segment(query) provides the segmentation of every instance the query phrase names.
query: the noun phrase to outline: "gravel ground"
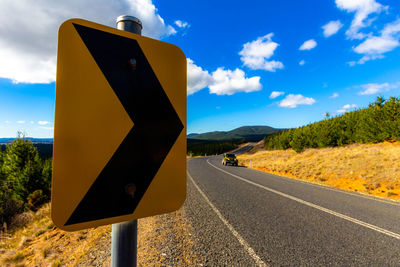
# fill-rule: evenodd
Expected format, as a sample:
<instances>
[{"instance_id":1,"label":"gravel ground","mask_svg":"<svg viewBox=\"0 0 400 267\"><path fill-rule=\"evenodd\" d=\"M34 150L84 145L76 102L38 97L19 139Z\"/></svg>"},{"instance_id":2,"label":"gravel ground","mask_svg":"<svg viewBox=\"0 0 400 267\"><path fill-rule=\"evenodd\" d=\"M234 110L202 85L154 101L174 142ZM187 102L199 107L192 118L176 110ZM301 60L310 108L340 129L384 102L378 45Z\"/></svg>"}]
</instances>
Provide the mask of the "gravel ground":
<instances>
[{"instance_id":1,"label":"gravel ground","mask_svg":"<svg viewBox=\"0 0 400 267\"><path fill-rule=\"evenodd\" d=\"M193 230L186 217L185 207L175 212L167 214L139 220L138 231L139 236L138 243L138 266L201 266L198 253L196 246L195 239L192 234Z\"/></svg>"},{"instance_id":2,"label":"gravel ground","mask_svg":"<svg viewBox=\"0 0 400 267\"><path fill-rule=\"evenodd\" d=\"M110 229L108 231L104 231L102 235L94 242L98 244L98 246L92 246L86 253L83 259L78 266L83 266L81 267L88 266L110 266L111 254L110 256L111 246L111 225L106 227Z\"/></svg>"},{"instance_id":3,"label":"gravel ground","mask_svg":"<svg viewBox=\"0 0 400 267\"><path fill-rule=\"evenodd\" d=\"M199 249L196 243L196 238L193 234L193 229L186 215L186 205L176 212L142 219L138 219L138 266L204 266L204 260L201 260L200 256L203 249ZM79 266L110 266L111 231L108 231L97 239L96 245L89 249Z\"/></svg>"}]
</instances>

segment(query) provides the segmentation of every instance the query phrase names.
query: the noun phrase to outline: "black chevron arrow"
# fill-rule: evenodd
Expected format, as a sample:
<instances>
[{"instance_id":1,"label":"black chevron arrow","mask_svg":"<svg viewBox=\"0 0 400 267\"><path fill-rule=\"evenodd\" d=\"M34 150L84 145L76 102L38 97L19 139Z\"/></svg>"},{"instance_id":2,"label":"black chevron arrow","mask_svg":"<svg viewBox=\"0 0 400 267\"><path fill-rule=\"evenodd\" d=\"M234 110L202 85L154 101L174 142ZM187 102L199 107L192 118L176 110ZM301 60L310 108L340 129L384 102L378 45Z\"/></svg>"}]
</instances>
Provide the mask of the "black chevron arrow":
<instances>
[{"instance_id":1,"label":"black chevron arrow","mask_svg":"<svg viewBox=\"0 0 400 267\"><path fill-rule=\"evenodd\" d=\"M75 28L129 116L134 123L134 125L79 204L65 224L68 225L124 215L132 214L137 206L173 145L184 127L140 47L136 40L131 39L83 26L78 24L74 24ZM136 190L133 196L127 193L128 185L134 185ZM93 95L94 102L97 96ZM136 67L132 63L136 62Z\"/></svg>"}]
</instances>

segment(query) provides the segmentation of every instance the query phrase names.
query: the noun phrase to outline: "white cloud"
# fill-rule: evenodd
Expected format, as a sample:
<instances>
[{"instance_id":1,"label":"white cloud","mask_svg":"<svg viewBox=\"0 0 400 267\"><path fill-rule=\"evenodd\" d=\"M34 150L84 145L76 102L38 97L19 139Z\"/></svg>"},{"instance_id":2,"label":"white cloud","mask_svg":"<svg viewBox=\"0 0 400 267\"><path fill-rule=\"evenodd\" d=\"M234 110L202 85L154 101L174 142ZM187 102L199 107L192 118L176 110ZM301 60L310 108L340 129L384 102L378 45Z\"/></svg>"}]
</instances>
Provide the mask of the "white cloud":
<instances>
[{"instance_id":1,"label":"white cloud","mask_svg":"<svg viewBox=\"0 0 400 267\"><path fill-rule=\"evenodd\" d=\"M353 108L357 108L357 105L353 104L348 104L344 105L344 106L335 112L340 113L344 113L348 111Z\"/></svg>"},{"instance_id":2,"label":"white cloud","mask_svg":"<svg viewBox=\"0 0 400 267\"><path fill-rule=\"evenodd\" d=\"M274 99L280 96L281 95L285 94L285 92L281 91L275 91L271 92L271 93L269 97L270 99Z\"/></svg>"},{"instance_id":3,"label":"white cloud","mask_svg":"<svg viewBox=\"0 0 400 267\"><path fill-rule=\"evenodd\" d=\"M299 63L300 66L303 66L305 63L304 59L303 61L302 59Z\"/></svg>"},{"instance_id":4,"label":"white cloud","mask_svg":"<svg viewBox=\"0 0 400 267\"><path fill-rule=\"evenodd\" d=\"M361 54L366 54L372 56L377 55L391 51L395 48L400 45L398 40L396 40L390 37L385 37L379 36L381 37L372 36L356 47L354 49L355 52Z\"/></svg>"},{"instance_id":5,"label":"white cloud","mask_svg":"<svg viewBox=\"0 0 400 267\"><path fill-rule=\"evenodd\" d=\"M331 21L326 24L323 26L322 27L324 36L327 37L329 37L337 33L343 26L343 24L339 21L341 20L337 20L335 21Z\"/></svg>"},{"instance_id":6,"label":"white cloud","mask_svg":"<svg viewBox=\"0 0 400 267\"><path fill-rule=\"evenodd\" d=\"M38 121L38 124L41 125L46 125L51 123L48 121Z\"/></svg>"},{"instance_id":7,"label":"white cloud","mask_svg":"<svg viewBox=\"0 0 400 267\"><path fill-rule=\"evenodd\" d=\"M379 13L383 10L388 8L373 0L335 0L337 7L348 12L354 12L355 14L354 18L352 21L350 28L346 31L346 35L351 39L364 39L367 35L360 32L361 29L367 27L372 23L373 19L368 19L369 15L375 13Z\"/></svg>"},{"instance_id":8,"label":"white cloud","mask_svg":"<svg viewBox=\"0 0 400 267\"><path fill-rule=\"evenodd\" d=\"M7 123L5 124L9 124L11 122L7 120L3 122Z\"/></svg>"},{"instance_id":9,"label":"white cloud","mask_svg":"<svg viewBox=\"0 0 400 267\"><path fill-rule=\"evenodd\" d=\"M209 85L210 93L214 93L218 95L231 95L238 92L247 92L247 93L261 90L262 86L260 83L260 77L258 76L252 77L247 79L243 70L237 69L233 71L229 70L225 70L224 68L219 68L214 72L212 74L212 80L213 78L212 84Z\"/></svg>"},{"instance_id":10,"label":"white cloud","mask_svg":"<svg viewBox=\"0 0 400 267\"><path fill-rule=\"evenodd\" d=\"M20 120L16 122L19 124L24 124L26 122L24 120Z\"/></svg>"},{"instance_id":11,"label":"white cloud","mask_svg":"<svg viewBox=\"0 0 400 267\"><path fill-rule=\"evenodd\" d=\"M300 46L299 50L310 50L316 47L317 45L316 41L313 39L311 39L306 41Z\"/></svg>"},{"instance_id":12,"label":"white cloud","mask_svg":"<svg viewBox=\"0 0 400 267\"><path fill-rule=\"evenodd\" d=\"M273 33L268 34L258 38L254 41L243 44L243 49L239 53L239 54L244 65L250 68L255 70L259 69L274 72L278 69L283 69L284 67L283 62L273 60L269 61L269 59L273 56L276 49L279 45L278 43L272 41Z\"/></svg>"},{"instance_id":13,"label":"white cloud","mask_svg":"<svg viewBox=\"0 0 400 267\"><path fill-rule=\"evenodd\" d=\"M384 36L395 36L400 37L397 35L400 31L400 19L398 19L393 22L386 24L384 28L381 32L381 35Z\"/></svg>"},{"instance_id":14,"label":"white cloud","mask_svg":"<svg viewBox=\"0 0 400 267\"><path fill-rule=\"evenodd\" d=\"M359 93L359 95L368 95L380 93L391 90L391 89L395 89L400 87L400 82L396 83L389 83L385 82L387 83L370 83L358 86L358 87L363 89Z\"/></svg>"},{"instance_id":15,"label":"white cloud","mask_svg":"<svg viewBox=\"0 0 400 267\"><path fill-rule=\"evenodd\" d=\"M115 19L122 14L134 14L143 22L143 35L158 38L177 33L171 25L166 24L151 0L117 0L113 1L103 0L88 0L84 1L74 0L63 0L59 1L47 0L32 1L28 0L2 0L0 12L0 77L10 79L14 82L35 83L49 83L55 81L57 34L58 28L62 22L68 19L77 17L93 21L110 26L115 28Z\"/></svg>"},{"instance_id":16,"label":"white cloud","mask_svg":"<svg viewBox=\"0 0 400 267\"><path fill-rule=\"evenodd\" d=\"M355 108L358 106L354 104L349 105L351 104L346 104L348 105L344 105L343 108L346 109Z\"/></svg>"},{"instance_id":17,"label":"white cloud","mask_svg":"<svg viewBox=\"0 0 400 267\"><path fill-rule=\"evenodd\" d=\"M356 64L363 64L367 61L385 57L383 55L383 54L391 51L400 46L400 41L399 43L400 35L399 37L400 29L400 18L391 23L386 24L384 28L381 32L380 36L370 36L360 44L354 48L353 47L353 51L364 56L356 62L352 61L351 64L349 61L350 67Z\"/></svg>"},{"instance_id":18,"label":"white cloud","mask_svg":"<svg viewBox=\"0 0 400 267\"><path fill-rule=\"evenodd\" d=\"M387 88L389 84L387 83L381 84L373 83L369 83L371 84L366 84L361 86L364 90L359 92L360 95L367 95L379 93L382 89Z\"/></svg>"},{"instance_id":19,"label":"white cloud","mask_svg":"<svg viewBox=\"0 0 400 267\"><path fill-rule=\"evenodd\" d=\"M246 78L243 70L237 68L237 69L233 71L225 69L221 67L219 68L211 74L206 70L203 70L201 67L194 64L193 60L187 58L187 94L190 95L204 88L208 87L210 92L219 95L231 95L238 92L249 92L258 91L262 89L259 76L255 76L250 78Z\"/></svg>"},{"instance_id":20,"label":"white cloud","mask_svg":"<svg viewBox=\"0 0 400 267\"><path fill-rule=\"evenodd\" d=\"M204 88L208 87L208 85L212 82L212 78L210 74L209 74L207 70L204 70L200 67L194 64L193 60L187 58L187 95L190 95Z\"/></svg>"},{"instance_id":21,"label":"white cloud","mask_svg":"<svg viewBox=\"0 0 400 267\"><path fill-rule=\"evenodd\" d=\"M174 23L180 28L189 28L190 26L191 25L187 22L180 20L176 20Z\"/></svg>"},{"instance_id":22,"label":"white cloud","mask_svg":"<svg viewBox=\"0 0 400 267\"><path fill-rule=\"evenodd\" d=\"M364 40L362 42L353 47L353 51L358 54L363 55L359 60L355 60L348 62L349 66L354 66L357 64L363 64L368 61L378 59L384 58L384 54L393 50L400 46L400 18L394 21L386 24L380 32L376 32L376 27L370 27L376 18L369 15L374 14L378 14L385 10L388 10L389 6L384 6L374 0L336 0L337 7L348 12L354 12L355 15L350 27L346 32L347 37L350 39ZM362 29L368 29L371 31L367 33L361 32Z\"/></svg>"},{"instance_id":23,"label":"white cloud","mask_svg":"<svg viewBox=\"0 0 400 267\"><path fill-rule=\"evenodd\" d=\"M304 97L303 95L299 94L295 95L293 94L289 94L286 98L282 100L279 104L280 107L292 108L296 108L299 105L311 105L315 103L316 102L315 99L308 97Z\"/></svg>"},{"instance_id":24,"label":"white cloud","mask_svg":"<svg viewBox=\"0 0 400 267\"><path fill-rule=\"evenodd\" d=\"M335 92L336 93L334 93L329 97L332 98L336 98L340 95L339 94Z\"/></svg>"},{"instance_id":25,"label":"white cloud","mask_svg":"<svg viewBox=\"0 0 400 267\"><path fill-rule=\"evenodd\" d=\"M352 61L348 62L349 66L354 66L358 64L363 64L368 61L378 59L384 58L384 56L382 55L366 55L364 56L357 61Z\"/></svg>"}]
</instances>

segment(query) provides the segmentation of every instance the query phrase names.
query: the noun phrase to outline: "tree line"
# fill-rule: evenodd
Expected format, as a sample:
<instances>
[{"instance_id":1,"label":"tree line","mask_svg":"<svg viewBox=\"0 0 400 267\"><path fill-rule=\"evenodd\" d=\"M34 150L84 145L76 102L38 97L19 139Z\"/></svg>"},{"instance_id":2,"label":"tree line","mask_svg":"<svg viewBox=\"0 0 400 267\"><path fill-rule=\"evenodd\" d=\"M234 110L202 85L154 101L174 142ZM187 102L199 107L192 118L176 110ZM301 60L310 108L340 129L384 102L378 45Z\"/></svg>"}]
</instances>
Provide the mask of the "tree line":
<instances>
[{"instance_id":1,"label":"tree line","mask_svg":"<svg viewBox=\"0 0 400 267\"><path fill-rule=\"evenodd\" d=\"M9 224L13 216L25 210L36 210L42 204L50 200L51 186L52 158L44 159L40 158L37 148L19 132L18 137L11 143L6 145L5 151L0 151L0 222Z\"/></svg>"},{"instance_id":2,"label":"tree line","mask_svg":"<svg viewBox=\"0 0 400 267\"><path fill-rule=\"evenodd\" d=\"M232 150L237 148L238 146L247 141L244 139L228 141L190 141L188 138L187 150L187 154L191 156L197 156L212 155L221 154Z\"/></svg>"},{"instance_id":3,"label":"tree line","mask_svg":"<svg viewBox=\"0 0 400 267\"><path fill-rule=\"evenodd\" d=\"M386 100L382 96L378 96L375 102L369 104L367 108L363 108L334 117L330 117L328 112L325 120L314 123L301 127L287 130L272 134L264 138L264 144L266 149L271 150L292 148L297 152L301 152L306 148L319 148L340 146L355 143L376 143L386 141L400 141L400 98L392 97Z\"/></svg>"}]
</instances>

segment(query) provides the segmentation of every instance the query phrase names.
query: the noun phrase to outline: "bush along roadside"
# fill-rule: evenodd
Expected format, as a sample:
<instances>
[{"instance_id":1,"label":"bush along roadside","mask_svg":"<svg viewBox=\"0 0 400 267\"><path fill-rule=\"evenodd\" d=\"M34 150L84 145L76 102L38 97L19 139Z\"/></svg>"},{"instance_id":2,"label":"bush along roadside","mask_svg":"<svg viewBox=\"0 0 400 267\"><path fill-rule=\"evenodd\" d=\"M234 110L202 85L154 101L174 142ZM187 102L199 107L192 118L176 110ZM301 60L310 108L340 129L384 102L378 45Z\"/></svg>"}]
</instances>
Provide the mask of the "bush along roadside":
<instances>
[{"instance_id":1,"label":"bush along roadside","mask_svg":"<svg viewBox=\"0 0 400 267\"><path fill-rule=\"evenodd\" d=\"M33 146L32 142L27 139L19 132L18 137L11 143L7 145L5 151L0 152L0 221L1 225L9 225L15 215L24 211L29 210L35 211L42 204L50 200L52 161L51 159L42 160L39 156L37 149Z\"/></svg>"},{"instance_id":2,"label":"bush along roadside","mask_svg":"<svg viewBox=\"0 0 400 267\"><path fill-rule=\"evenodd\" d=\"M340 116L329 118L328 112L325 120L304 126L299 128L286 130L278 133L274 133L264 138L264 146L268 150L293 148L297 153L301 152L306 148L319 148L340 146L355 143L377 143L385 141L400 141L400 99L395 97L391 97L386 101L382 96L378 96L376 101L365 108L346 113Z\"/></svg>"}]
</instances>

